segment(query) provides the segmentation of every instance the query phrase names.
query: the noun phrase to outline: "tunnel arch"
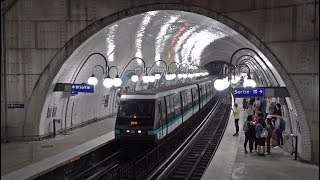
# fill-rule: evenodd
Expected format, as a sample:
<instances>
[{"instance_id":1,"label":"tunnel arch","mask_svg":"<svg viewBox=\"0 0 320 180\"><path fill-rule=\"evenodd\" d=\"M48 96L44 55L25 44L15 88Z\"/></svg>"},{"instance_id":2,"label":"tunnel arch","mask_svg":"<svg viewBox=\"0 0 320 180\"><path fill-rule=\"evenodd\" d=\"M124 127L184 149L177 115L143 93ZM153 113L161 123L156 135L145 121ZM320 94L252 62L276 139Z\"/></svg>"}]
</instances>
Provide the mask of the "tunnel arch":
<instances>
[{"instance_id":1,"label":"tunnel arch","mask_svg":"<svg viewBox=\"0 0 320 180\"><path fill-rule=\"evenodd\" d=\"M40 133L39 126L42 112L42 108L46 100L48 92L52 91L54 87L53 81L55 77L64 63L77 48L90 37L92 36L106 26L125 18L150 11L159 10L175 10L195 13L201 15L211 18L231 28L241 35L254 45L270 62L275 67L276 72L283 81L281 84L286 86L290 94L293 101L292 107L293 106L299 116L300 122L300 126L307 131L302 131L302 135L304 140L302 158L306 160L311 160L311 146L310 139L309 130L305 115L299 95L293 82L280 62L272 52L256 35L241 24L219 13L199 7L179 4L152 4L144 6L139 6L134 8L121 11L109 16L104 17L92 23L73 37L60 49L50 61L42 73L35 86L29 99L28 107L36 107L27 109L27 115L25 125L33 126L36 133ZM29 135L25 131L24 135Z\"/></svg>"}]
</instances>

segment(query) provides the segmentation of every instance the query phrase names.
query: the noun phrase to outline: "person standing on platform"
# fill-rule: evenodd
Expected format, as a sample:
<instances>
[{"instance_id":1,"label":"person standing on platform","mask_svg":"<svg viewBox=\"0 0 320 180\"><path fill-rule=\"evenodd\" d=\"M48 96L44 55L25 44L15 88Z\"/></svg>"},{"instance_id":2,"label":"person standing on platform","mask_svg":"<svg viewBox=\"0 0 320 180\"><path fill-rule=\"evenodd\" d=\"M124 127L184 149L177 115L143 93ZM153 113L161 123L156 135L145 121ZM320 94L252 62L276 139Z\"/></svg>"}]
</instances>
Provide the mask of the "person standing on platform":
<instances>
[{"instance_id":1,"label":"person standing on platform","mask_svg":"<svg viewBox=\"0 0 320 180\"><path fill-rule=\"evenodd\" d=\"M269 106L268 107L268 113L267 111L268 115L273 115L274 114L275 104L275 103L271 101Z\"/></svg>"},{"instance_id":2,"label":"person standing on platform","mask_svg":"<svg viewBox=\"0 0 320 180\"><path fill-rule=\"evenodd\" d=\"M246 98L243 98L243 111L246 111L248 108L248 103Z\"/></svg>"},{"instance_id":3,"label":"person standing on platform","mask_svg":"<svg viewBox=\"0 0 320 180\"><path fill-rule=\"evenodd\" d=\"M265 119L267 115L266 114L266 110L267 102L266 98L261 98L260 107L261 111L263 115L263 119Z\"/></svg>"},{"instance_id":4,"label":"person standing on platform","mask_svg":"<svg viewBox=\"0 0 320 180\"><path fill-rule=\"evenodd\" d=\"M253 116L254 115L254 111L256 110L253 109L253 105L249 104L248 103L247 114Z\"/></svg>"},{"instance_id":5,"label":"person standing on platform","mask_svg":"<svg viewBox=\"0 0 320 180\"><path fill-rule=\"evenodd\" d=\"M270 146L272 135L274 129L271 119L271 115L268 115L267 118L267 124L266 128L268 132L268 136L266 140L267 148L267 153L265 154L270 154Z\"/></svg>"},{"instance_id":6,"label":"person standing on platform","mask_svg":"<svg viewBox=\"0 0 320 180\"><path fill-rule=\"evenodd\" d=\"M275 117L276 117L275 124L275 128L274 128L276 132L277 138L277 146L275 146L275 148L279 148L279 147L283 146L283 139L282 135L284 130L285 132L285 125L286 127L284 119L278 114L281 114L281 111L277 111L275 115L272 116Z\"/></svg>"},{"instance_id":7,"label":"person standing on platform","mask_svg":"<svg viewBox=\"0 0 320 180\"><path fill-rule=\"evenodd\" d=\"M265 143L266 137L263 136L263 133L264 129L266 126L265 122L262 117L259 117L257 121L255 129L256 131L256 140L258 147L258 155L263 156L265 156Z\"/></svg>"},{"instance_id":8,"label":"person standing on platform","mask_svg":"<svg viewBox=\"0 0 320 180\"><path fill-rule=\"evenodd\" d=\"M238 136L239 130L239 125L240 111L238 107L238 106L237 102L234 106L235 106L233 110L233 112L235 120L236 133L233 134L233 136Z\"/></svg>"},{"instance_id":9,"label":"person standing on platform","mask_svg":"<svg viewBox=\"0 0 320 180\"><path fill-rule=\"evenodd\" d=\"M247 148L247 143L249 140L249 147L250 153L254 153L252 152L253 150L253 145L255 138L255 125L252 120L252 115L250 115L247 117L247 121L244 124L243 129L245 133L245 138L244 147L245 153L248 153Z\"/></svg>"}]
</instances>

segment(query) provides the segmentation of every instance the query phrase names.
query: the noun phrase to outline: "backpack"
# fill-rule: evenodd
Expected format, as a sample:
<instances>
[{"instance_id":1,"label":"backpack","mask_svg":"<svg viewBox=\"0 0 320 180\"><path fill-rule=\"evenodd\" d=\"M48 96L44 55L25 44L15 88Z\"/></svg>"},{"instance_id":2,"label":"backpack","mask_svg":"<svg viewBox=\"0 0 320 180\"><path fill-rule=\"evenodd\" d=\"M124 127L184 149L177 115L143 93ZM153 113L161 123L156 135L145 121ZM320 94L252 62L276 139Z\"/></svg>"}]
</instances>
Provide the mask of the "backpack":
<instances>
[{"instance_id":1,"label":"backpack","mask_svg":"<svg viewBox=\"0 0 320 180\"><path fill-rule=\"evenodd\" d=\"M246 121L243 125L243 131L246 132L249 130L248 126L248 122Z\"/></svg>"},{"instance_id":2,"label":"backpack","mask_svg":"<svg viewBox=\"0 0 320 180\"><path fill-rule=\"evenodd\" d=\"M261 134L261 138L266 138L268 136L268 132L264 127L263 130Z\"/></svg>"},{"instance_id":3,"label":"backpack","mask_svg":"<svg viewBox=\"0 0 320 180\"><path fill-rule=\"evenodd\" d=\"M280 129L282 132L285 131L286 127L286 123L284 119L282 117L280 120Z\"/></svg>"}]
</instances>

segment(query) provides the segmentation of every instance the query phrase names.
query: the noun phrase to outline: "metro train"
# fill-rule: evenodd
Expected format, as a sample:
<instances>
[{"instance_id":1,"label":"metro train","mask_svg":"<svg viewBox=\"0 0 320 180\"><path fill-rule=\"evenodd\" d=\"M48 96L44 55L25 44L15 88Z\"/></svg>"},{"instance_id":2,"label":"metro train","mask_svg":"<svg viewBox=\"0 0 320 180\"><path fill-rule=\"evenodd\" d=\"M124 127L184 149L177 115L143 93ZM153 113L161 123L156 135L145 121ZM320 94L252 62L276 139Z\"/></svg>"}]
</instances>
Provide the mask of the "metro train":
<instances>
[{"instance_id":1,"label":"metro train","mask_svg":"<svg viewBox=\"0 0 320 180\"><path fill-rule=\"evenodd\" d=\"M197 112L214 97L217 91L216 91L213 86L214 79L207 78L204 80L192 83L184 83L140 91L123 94L120 98L120 102L115 125L115 137L116 141L137 142L158 142L169 134L175 129L185 122L189 120L191 116Z\"/></svg>"}]
</instances>

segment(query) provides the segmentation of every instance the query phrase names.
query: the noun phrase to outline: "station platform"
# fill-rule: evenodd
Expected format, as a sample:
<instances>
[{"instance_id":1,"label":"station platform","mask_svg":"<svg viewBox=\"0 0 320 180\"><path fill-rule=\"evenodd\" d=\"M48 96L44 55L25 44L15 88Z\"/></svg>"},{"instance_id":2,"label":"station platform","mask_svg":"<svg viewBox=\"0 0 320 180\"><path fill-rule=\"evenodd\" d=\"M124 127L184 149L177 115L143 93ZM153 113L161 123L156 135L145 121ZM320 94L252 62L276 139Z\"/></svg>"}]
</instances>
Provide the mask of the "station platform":
<instances>
[{"instance_id":1,"label":"station platform","mask_svg":"<svg viewBox=\"0 0 320 180\"><path fill-rule=\"evenodd\" d=\"M114 131L115 117L112 117L104 119L89 124L85 126L68 131L66 134L60 134L53 138L49 138L41 141L23 142L1 143L1 179L25 179L41 171L48 171L53 168L68 162L71 158L77 157L104 145L110 140L114 139Z\"/></svg>"},{"instance_id":2,"label":"station platform","mask_svg":"<svg viewBox=\"0 0 320 180\"><path fill-rule=\"evenodd\" d=\"M315 165L299 162L301 161L294 160L294 156L287 152L281 148L275 148L271 147L271 154L264 156L259 156L255 153L249 154L244 153L244 145L245 136L242 130L242 126L246 119L247 113L241 109L240 113L239 128L240 126L239 136L232 136L235 132L235 126L233 113L232 112L225 132L218 148L215 154L202 177L201 180L258 180L256 179L263 180L277 179L286 180L299 180L303 179L308 180L319 180L319 167ZM235 100L241 108L242 106L242 102ZM246 150L249 150L248 146Z\"/></svg>"}]
</instances>

